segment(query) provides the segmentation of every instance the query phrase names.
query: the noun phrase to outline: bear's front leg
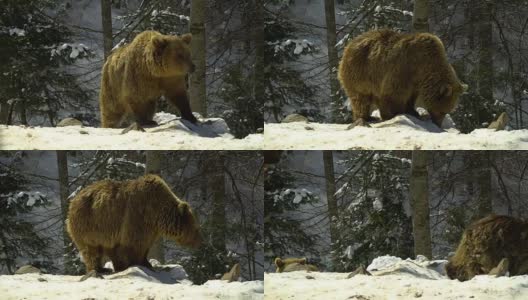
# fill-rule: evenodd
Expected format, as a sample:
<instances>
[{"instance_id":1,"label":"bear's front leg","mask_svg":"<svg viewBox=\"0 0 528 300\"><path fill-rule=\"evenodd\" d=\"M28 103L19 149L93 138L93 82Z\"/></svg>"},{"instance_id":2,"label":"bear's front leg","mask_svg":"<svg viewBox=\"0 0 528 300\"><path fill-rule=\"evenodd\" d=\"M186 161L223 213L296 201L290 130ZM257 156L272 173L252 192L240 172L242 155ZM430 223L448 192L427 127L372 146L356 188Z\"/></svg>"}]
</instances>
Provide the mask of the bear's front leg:
<instances>
[{"instance_id":1,"label":"bear's front leg","mask_svg":"<svg viewBox=\"0 0 528 300\"><path fill-rule=\"evenodd\" d=\"M194 124L198 123L196 118L193 114L191 109L189 100L186 92L183 93L180 93L170 94L166 96L171 103L177 107L180 111L182 118L191 122Z\"/></svg>"}]
</instances>

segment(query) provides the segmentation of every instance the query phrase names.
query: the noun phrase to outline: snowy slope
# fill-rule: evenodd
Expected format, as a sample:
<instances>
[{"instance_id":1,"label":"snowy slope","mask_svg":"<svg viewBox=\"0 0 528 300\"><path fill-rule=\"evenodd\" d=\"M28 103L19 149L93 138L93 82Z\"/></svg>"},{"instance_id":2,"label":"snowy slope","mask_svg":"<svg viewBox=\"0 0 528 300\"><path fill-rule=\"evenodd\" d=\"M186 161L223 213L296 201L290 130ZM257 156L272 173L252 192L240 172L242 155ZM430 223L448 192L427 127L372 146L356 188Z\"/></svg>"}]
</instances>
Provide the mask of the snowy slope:
<instances>
[{"instance_id":1,"label":"snowy slope","mask_svg":"<svg viewBox=\"0 0 528 300\"><path fill-rule=\"evenodd\" d=\"M161 125L154 128L146 128L146 132L132 131L121 135L122 129L112 129L74 126L66 127L35 127L13 126L0 126L0 150L122 150L253 150L258 150L262 149L263 134L252 134L243 139L236 139L229 133L229 129L224 120L215 118L207 119L201 119L201 125L195 125L165 113L158 113L154 119Z\"/></svg>"},{"instance_id":2,"label":"snowy slope","mask_svg":"<svg viewBox=\"0 0 528 300\"><path fill-rule=\"evenodd\" d=\"M478 129L468 134L462 134L453 128L442 130L435 126L429 121L422 121L408 115L400 115L390 120L372 124L370 128L358 126L347 131L348 124L291 123L279 124L265 124L265 136L264 149L269 150L357 150L363 149L378 150L398 149L403 150L462 150L466 149L473 150L503 150L528 149L528 130L502 131L496 131L485 129Z\"/></svg>"},{"instance_id":3,"label":"snowy slope","mask_svg":"<svg viewBox=\"0 0 528 300\"><path fill-rule=\"evenodd\" d=\"M262 281L234 282L228 283L227 281L211 280L202 285L193 285L189 280L183 279L181 272L163 272L157 273L137 267L132 267L122 272L107 276L103 279L93 278L80 282L81 276L68 276L29 274L19 275L6 275L0 276L0 298L4 300L15 299L126 299L237 299L244 300L263 299L264 286Z\"/></svg>"},{"instance_id":4,"label":"snowy slope","mask_svg":"<svg viewBox=\"0 0 528 300\"><path fill-rule=\"evenodd\" d=\"M359 300L392 299L413 299L417 298L426 299L502 299L528 299L528 276L504 277L478 276L468 282L461 282L449 279L437 271L442 265L442 261L425 261L403 260L393 257L379 257L368 268L374 276L358 275L348 279L348 273L299 272L265 274L265 299L355 299Z\"/></svg>"}]
</instances>

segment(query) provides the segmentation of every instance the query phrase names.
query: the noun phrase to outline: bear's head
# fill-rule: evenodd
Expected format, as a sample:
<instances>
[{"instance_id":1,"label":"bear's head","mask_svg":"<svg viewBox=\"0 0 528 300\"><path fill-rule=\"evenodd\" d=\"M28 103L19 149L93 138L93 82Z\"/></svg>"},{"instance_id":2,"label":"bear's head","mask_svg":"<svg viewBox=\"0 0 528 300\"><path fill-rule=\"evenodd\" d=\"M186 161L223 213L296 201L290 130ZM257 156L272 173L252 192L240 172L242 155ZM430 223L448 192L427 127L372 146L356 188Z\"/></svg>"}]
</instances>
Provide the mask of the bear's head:
<instances>
[{"instance_id":1,"label":"bear's head","mask_svg":"<svg viewBox=\"0 0 528 300\"><path fill-rule=\"evenodd\" d=\"M305 259L307 258L290 258L282 259L278 257L277 257L274 262L276 266L276 272L279 273L283 272L286 267L293 264L298 265L305 265L307 260Z\"/></svg>"},{"instance_id":2,"label":"bear's head","mask_svg":"<svg viewBox=\"0 0 528 300\"><path fill-rule=\"evenodd\" d=\"M185 34L181 36L163 35L159 34L152 37L150 44L151 50L149 55L152 55L154 73L159 76L183 76L194 71L195 67L191 58L190 45L192 38L192 34Z\"/></svg>"},{"instance_id":3,"label":"bear's head","mask_svg":"<svg viewBox=\"0 0 528 300\"><path fill-rule=\"evenodd\" d=\"M449 261L445 266L446 273L450 279L457 279L460 281L465 281L469 280L475 276L478 275L486 274L482 267L479 263L473 261L469 261L462 265L455 264L454 262Z\"/></svg>"},{"instance_id":4,"label":"bear's head","mask_svg":"<svg viewBox=\"0 0 528 300\"><path fill-rule=\"evenodd\" d=\"M202 242L202 237L200 229L200 225L197 218L194 214L190 206L186 202L182 202L178 204L178 219L180 226L180 230L178 235L176 238L176 242L181 245L193 248L197 248L201 246Z\"/></svg>"},{"instance_id":5,"label":"bear's head","mask_svg":"<svg viewBox=\"0 0 528 300\"><path fill-rule=\"evenodd\" d=\"M455 110L456 106L457 106L459 97L468 90L468 85L463 83L459 80L453 67L450 64L450 71L447 75L447 80L443 83L436 86L435 99L430 105L432 106L427 109L430 115L432 120L437 126L441 128L445 115L450 113Z\"/></svg>"}]
</instances>

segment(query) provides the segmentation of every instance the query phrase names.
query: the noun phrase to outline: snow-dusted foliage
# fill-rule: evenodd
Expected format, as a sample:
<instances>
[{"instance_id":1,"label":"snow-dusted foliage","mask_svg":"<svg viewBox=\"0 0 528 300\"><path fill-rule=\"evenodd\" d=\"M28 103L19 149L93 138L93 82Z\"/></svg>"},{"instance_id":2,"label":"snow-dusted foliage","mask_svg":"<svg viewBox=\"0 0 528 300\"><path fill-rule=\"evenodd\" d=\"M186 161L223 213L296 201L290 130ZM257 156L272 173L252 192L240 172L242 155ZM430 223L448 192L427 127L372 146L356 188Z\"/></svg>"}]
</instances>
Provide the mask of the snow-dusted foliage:
<instances>
[{"instance_id":1,"label":"snow-dusted foliage","mask_svg":"<svg viewBox=\"0 0 528 300\"><path fill-rule=\"evenodd\" d=\"M272 166L267 169L265 176L265 193L264 197L265 223L264 233L265 243L265 257L269 262L276 257L292 255L300 253L307 254L314 253L314 236L307 230L303 226L302 220L293 214L302 207L309 207L319 201L318 196L305 189L296 189L294 176L285 169L278 166Z\"/></svg>"},{"instance_id":2,"label":"snow-dusted foliage","mask_svg":"<svg viewBox=\"0 0 528 300\"><path fill-rule=\"evenodd\" d=\"M322 120L323 118L317 104L316 94L319 87L305 77L309 71L302 71L309 68L305 66L305 61L314 59L314 54L320 51L314 41L310 38L301 38L302 31L295 23L288 19L286 12L294 4L290 1L270 1L269 9L270 13L266 13L265 24L265 39L266 45L264 50L266 67L263 71L265 80L264 119L269 122L279 122L291 112L291 107L295 108L295 113L299 113L313 120Z\"/></svg>"},{"instance_id":3,"label":"snow-dusted foliage","mask_svg":"<svg viewBox=\"0 0 528 300\"><path fill-rule=\"evenodd\" d=\"M339 211L339 219L335 221L339 236L335 248L339 252L334 255L339 258L339 265L333 266L337 270L348 271L356 268L361 264L366 265L375 257L386 254L402 257L412 256L412 233L409 204L407 199L410 163L409 159L392 152L365 152L361 151L350 153L348 157L339 162L348 172L344 175L343 182L335 196L342 204L344 209Z\"/></svg>"},{"instance_id":4,"label":"snow-dusted foliage","mask_svg":"<svg viewBox=\"0 0 528 300\"><path fill-rule=\"evenodd\" d=\"M0 14L0 42L2 50L0 61L0 98L7 100L12 112L16 105L18 114L10 113L8 119L1 121L10 124L30 124L33 118L45 119L42 123L55 125L59 120L58 112L62 109L76 109L76 114L81 107L93 110L88 101L91 92L80 84L79 78L67 69L77 61L92 57L92 52L88 47L73 40L73 29L61 23L65 13L63 2L58 0L47 0L41 1L31 0L29 1L11 1L3 2Z\"/></svg>"},{"instance_id":5,"label":"snow-dusted foliage","mask_svg":"<svg viewBox=\"0 0 528 300\"><path fill-rule=\"evenodd\" d=\"M40 235L35 227L37 225L26 218L31 214L34 208L46 206L48 204L48 200L45 195L37 191L29 191L27 187L29 183L28 179L16 170L17 156L13 156L2 153L0 158L8 162L7 164L1 163L0 168L0 273L13 273L16 269L17 259L22 257L27 261L32 260L34 264L37 264L37 260L45 261L48 255L45 248L47 246L48 240Z\"/></svg>"}]
</instances>

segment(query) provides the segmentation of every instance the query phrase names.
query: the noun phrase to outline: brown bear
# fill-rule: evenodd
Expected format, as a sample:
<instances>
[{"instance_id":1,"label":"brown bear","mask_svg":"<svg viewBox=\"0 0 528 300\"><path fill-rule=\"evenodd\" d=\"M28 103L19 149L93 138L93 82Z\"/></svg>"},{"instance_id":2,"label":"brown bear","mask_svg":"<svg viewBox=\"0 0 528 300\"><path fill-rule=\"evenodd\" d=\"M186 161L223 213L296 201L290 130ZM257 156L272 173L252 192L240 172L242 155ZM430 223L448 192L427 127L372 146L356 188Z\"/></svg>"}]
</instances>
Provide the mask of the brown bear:
<instances>
[{"instance_id":1,"label":"brown bear","mask_svg":"<svg viewBox=\"0 0 528 300\"><path fill-rule=\"evenodd\" d=\"M183 118L194 123L198 122L192 113L186 90L186 74L193 72L195 68L191 60L191 55L189 46L192 38L191 33L179 36L164 35L154 31L146 31L137 35L133 41L128 45L117 49L109 56L103 68L99 101L100 107L102 127L107 128L117 128L122 126L125 120L131 117L138 125L157 125L153 120L156 109L156 103L162 95L179 109Z\"/></svg>"},{"instance_id":2,"label":"brown bear","mask_svg":"<svg viewBox=\"0 0 528 300\"><path fill-rule=\"evenodd\" d=\"M505 267L507 272L511 275L517 275L528 274L528 222L506 216L491 215L477 221L469 226L464 232L462 238L454 255L450 258L446 268L447 275L452 279L457 279L461 281L469 280L477 275L486 274L496 274L498 268Z\"/></svg>"},{"instance_id":3,"label":"brown bear","mask_svg":"<svg viewBox=\"0 0 528 300\"><path fill-rule=\"evenodd\" d=\"M188 203L181 201L171 190L162 178L155 175L146 175L135 180L121 181L105 180L97 182L83 189L71 200L66 224L68 233L80 252L86 267L87 273L92 271L103 272L103 257L108 257L112 262L116 272L122 271L132 265L140 265L152 268L147 259L147 254L152 245L161 237L169 238L184 246L197 247L201 244L201 237L199 224Z\"/></svg>"},{"instance_id":4,"label":"brown bear","mask_svg":"<svg viewBox=\"0 0 528 300\"><path fill-rule=\"evenodd\" d=\"M287 272L300 271L318 271L318 268L316 266L309 264L306 263L308 259L304 258L290 258L282 259L277 257L275 260L276 270L277 273Z\"/></svg>"},{"instance_id":5,"label":"brown bear","mask_svg":"<svg viewBox=\"0 0 528 300\"><path fill-rule=\"evenodd\" d=\"M371 110L377 107L383 120L388 120L399 114L409 114L420 118L415 109L415 104L422 106L428 111L434 123L440 127L446 114L454 110L459 96L467 87L458 78L453 68L448 62L444 47L440 39L434 35L427 33L404 34L385 29L370 31L362 34L350 41L345 50L339 66L338 75L339 80L348 97L352 107L354 124L351 126L360 125L368 125L366 121L372 121Z\"/></svg>"}]
</instances>

